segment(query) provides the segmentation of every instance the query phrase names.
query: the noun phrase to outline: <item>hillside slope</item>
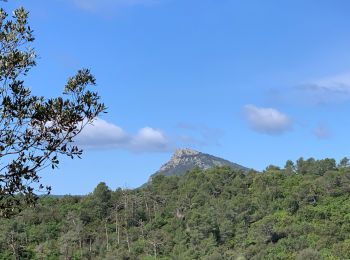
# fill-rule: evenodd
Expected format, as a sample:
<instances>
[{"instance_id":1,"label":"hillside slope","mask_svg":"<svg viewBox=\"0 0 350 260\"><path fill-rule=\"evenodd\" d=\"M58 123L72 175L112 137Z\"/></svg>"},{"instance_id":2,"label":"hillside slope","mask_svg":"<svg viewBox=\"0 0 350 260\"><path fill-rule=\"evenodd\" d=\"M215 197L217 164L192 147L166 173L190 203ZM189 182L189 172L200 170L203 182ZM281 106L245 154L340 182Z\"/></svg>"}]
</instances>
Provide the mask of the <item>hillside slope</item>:
<instances>
[{"instance_id":1,"label":"hillside slope","mask_svg":"<svg viewBox=\"0 0 350 260\"><path fill-rule=\"evenodd\" d=\"M70 196L61 198L51 197L40 197L37 207L29 207L11 219L0 219L0 259L138 259L142 260L161 259L176 259L180 260L195 259L217 260L222 259L332 259L336 260L350 259L350 167L348 162L338 164L332 159L319 160L311 159L305 160L301 158L296 164L288 162L285 168L269 167L262 174L251 171L247 173L225 167L206 170L195 169L181 176L156 176L150 184L141 189L129 190L118 189L112 192L105 183L100 183L90 195L82 197Z\"/></svg>"}]
</instances>

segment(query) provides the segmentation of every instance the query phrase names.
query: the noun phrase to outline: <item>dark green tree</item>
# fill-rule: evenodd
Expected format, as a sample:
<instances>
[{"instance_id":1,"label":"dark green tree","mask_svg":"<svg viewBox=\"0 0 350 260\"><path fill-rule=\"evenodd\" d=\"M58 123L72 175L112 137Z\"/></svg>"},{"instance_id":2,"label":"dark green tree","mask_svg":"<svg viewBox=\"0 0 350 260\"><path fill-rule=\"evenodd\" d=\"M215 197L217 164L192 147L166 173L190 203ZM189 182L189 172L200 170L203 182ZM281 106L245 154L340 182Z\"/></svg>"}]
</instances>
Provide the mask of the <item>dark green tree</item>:
<instances>
[{"instance_id":1,"label":"dark green tree","mask_svg":"<svg viewBox=\"0 0 350 260\"><path fill-rule=\"evenodd\" d=\"M287 174L288 173L294 173L295 171L295 165L293 161L289 160L288 160L285 165L284 168Z\"/></svg>"},{"instance_id":2,"label":"dark green tree","mask_svg":"<svg viewBox=\"0 0 350 260\"><path fill-rule=\"evenodd\" d=\"M98 213L100 217L106 217L107 215L107 211L110 205L111 194L111 190L108 187L104 182L100 182L94 190L92 196L94 202L96 206L95 208L98 210Z\"/></svg>"},{"instance_id":3,"label":"dark green tree","mask_svg":"<svg viewBox=\"0 0 350 260\"><path fill-rule=\"evenodd\" d=\"M340 168L344 168L349 166L349 158L345 157L344 158L340 160L339 165Z\"/></svg>"}]
</instances>

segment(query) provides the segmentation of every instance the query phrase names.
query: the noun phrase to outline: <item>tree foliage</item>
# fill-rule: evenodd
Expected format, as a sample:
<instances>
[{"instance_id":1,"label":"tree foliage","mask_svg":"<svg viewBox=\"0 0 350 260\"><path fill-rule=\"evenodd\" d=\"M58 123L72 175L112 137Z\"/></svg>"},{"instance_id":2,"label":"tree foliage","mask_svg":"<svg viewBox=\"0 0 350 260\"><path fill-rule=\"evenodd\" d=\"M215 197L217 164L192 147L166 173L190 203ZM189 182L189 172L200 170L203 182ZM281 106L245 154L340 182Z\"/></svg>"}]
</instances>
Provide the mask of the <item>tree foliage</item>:
<instances>
[{"instance_id":1,"label":"tree foliage","mask_svg":"<svg viewBox=\"0 0 350 260\"><path fill-rule=\"evenodd\" d=\"M285 169L271 166L263 173L251 172L247 174L228 168L217 168L204 171L196 169L181 177L156 176L147 187L131 190L121 190L111 191L104 183L100 183L91 194L83 197L66 196L62 198L49 196L41 198L36 208L27 209L11 220L0 220L0 259L22 258L45 259L286 259L350 259L350 167L342 165L333 168L333 160L322 160L308 159L304 165L309 170L300 174L292 169L294 164L289 160ZM323 169L325 162L330 162L331 168L320 175L318 169Z\"/></svg>"},{"instance_id":2,"label":"tree foliage","mask_svg":"<svg viewBox=\"0 0 350 260\"><path fill-rule=\"evenodd\" d=\"M16 9L10 17L2 7L0 13L0 215L6 215L15 208L22 200L20 193L26 198L27 202L32 202L35 197L33 193L33 183L41 183L37 172L49 166L56 168L59 162L59 155L65 155L72 158L81 156L82 151L73 144L74 137L80 133L86 124L91 123L105 108L96 92L89 91L88 87L96 84L95 79L88 69L82 69L74 76L70 78L65 86L61 97L47 99L41 96L33 95L30 89L25 86L24 80L31 68L35 66L37 56L30 44L34 41L33 31L28 24L28 12L23 8ZM39 185L39 189L44 189L43 185ZM46 187L48 192L51 187Z\"/></svg>"}]
</instances>

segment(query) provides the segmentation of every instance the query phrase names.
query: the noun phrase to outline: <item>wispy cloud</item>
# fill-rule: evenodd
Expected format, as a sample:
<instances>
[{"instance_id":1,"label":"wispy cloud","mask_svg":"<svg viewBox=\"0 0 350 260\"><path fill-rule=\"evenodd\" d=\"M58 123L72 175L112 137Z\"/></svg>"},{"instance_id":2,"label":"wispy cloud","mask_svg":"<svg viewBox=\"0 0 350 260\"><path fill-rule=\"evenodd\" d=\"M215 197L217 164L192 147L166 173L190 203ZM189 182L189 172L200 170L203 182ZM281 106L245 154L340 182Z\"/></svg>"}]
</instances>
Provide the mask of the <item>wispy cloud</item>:
<instances>
[{"instance_id":1,"label":"wispy cloud","mask_svg":"<svg viewBox=\"0 0 350 260\"><path fill-rule=\"evenodd\" d=\"M183 145L203 146L212 145L216 145L216 146L220 145L220 140L223 136L224 134L222 130L218 128L216 128L210 127L204 124L198 124L181 122L183 123L177 123L176 128L181 130L181 131L185 132L185 134L181 134L178 138L178 142L185 144Z\"/></svg>"},{"instance_id":2,"label":"wispy cloud","mask_svg":"<svg viewBox=\"0 0 350 260\"><path fill-rule=\"evenodd\" d=\"M285 114L273 108L264 108L253 106L255 105L245 105L243 108L244 115L249 125L254 131L265 134L272 135L278 135L283 133L289 130L291 130L292 126L292 120Z\"/></svg>"},{"instance_id":3,"label":"wispy cloud","mask_svg":"<svg viewBox=\"0 0 350 260\"><path fill-rule=\"evenodd\" d=\"M327 139L331 138L332 134L329 128L329 127L324 124L319 124L319 126L318 126L314 129L313 134L319 139Z\"/></svg>"},{"instance_id":4,"label":"wispy cloud","mask_svg":"<svg viewBox=\"0 0 350 260\"><path fill-rule=\"evenodd\" d=\"M350 101L350 72L312 80L307 80L293 86L269 89L267 93L267 97L269 102L276 104L284 104L302 106L310 106L331 105Z\"/></svg>"},{"instance_id":5,"label":"wispy cloud","mask_svg":"<svg viewBox=\"0 0 350 260\"><path fill-rule=\"evenodd\" d=\"M73 0L74 5L81 10L95 13L100 12L106 12L106 11L110 12L115 11L116 8L131 6L144 5L150 5L155 4L163 0Z\"/></svg>"},{"instance_id":6,"label":"wispy cloud","mask_svg":"<svg viewBox=\"0 0 350 260\"><path fill-rule=\"evenodd\" d=\"M296 94L302 99L306 101L310 104L319 105L324 105L331 104L348 101L350 100L350 73L346 73L323 78L316 80L312 80L301 84L295 88Z\"/></svg>"},{"instance_id":7,"label":"wispy cloud","mask_svg":"<svg viewBox=\"0 0 350 260\"><path fill-rule=\"evenodd\" d=\"M130 134L118 126L101 119L96 119L92 125L87 125L75 141L80 147L87 149L122 149L134 152L167 152L173 149L171 143L162 131L149 127L140 128L136 134Z\"/></svg>"},{"instance_id":8,"label":"wispy cloud","mask_svg":"<svg viewBox=\"0 0 350 260\"><path fill-rule=\"evenodd\" d=\"M324 78L319 80L313 81L308 85L307 84L303 87L314 91L320 91L336 93L345 94L350 95L350 73L343 73L345 74L341 74L329 77Z\"/></svg>"}]
</instances>

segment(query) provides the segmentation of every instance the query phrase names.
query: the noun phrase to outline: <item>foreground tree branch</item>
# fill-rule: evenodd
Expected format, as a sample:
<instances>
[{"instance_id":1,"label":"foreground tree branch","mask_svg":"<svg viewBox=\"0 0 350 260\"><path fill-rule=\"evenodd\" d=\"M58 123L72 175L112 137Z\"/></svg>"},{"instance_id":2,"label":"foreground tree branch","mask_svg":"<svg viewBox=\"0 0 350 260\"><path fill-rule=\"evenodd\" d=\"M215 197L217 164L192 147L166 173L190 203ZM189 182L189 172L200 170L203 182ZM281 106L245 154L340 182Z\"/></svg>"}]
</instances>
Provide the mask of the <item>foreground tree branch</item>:
<instances>
[{"instance_id":1,"label":"foreground tree branch","mask_svg":"<svg viewBox=\"0 0 350 260\"><path fill-rule=\"evenodd\" d=\"M91 123L101 113L105 112L105 106L100 101L100 96L95 92L89 90L88 87L97 85L95 79L88 69L79 70L76 75L70 78L64 88L63 95L59 97L47 99L41 96L36 96L32 94L30 89L25 86L24 79L30 69L36 65L36 54L29 44L34 41L33 32L28 23L28 12L23 8L16 9L11 18L1 7L0 12L0 216L5 216L19 208L22 203L33 203L36 198L34 191L34 184L43 190L43 186L40 182L39 171L49 166L56 168L59 163L59 156L64 155L73 158L80 157L82 153L81 149L74 145L74 139L86 125ZM51 187L47 186L45 191L50 192Z\"/></svg>"}]
</instances>

